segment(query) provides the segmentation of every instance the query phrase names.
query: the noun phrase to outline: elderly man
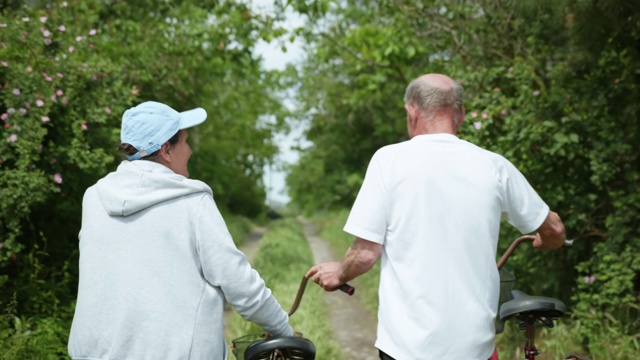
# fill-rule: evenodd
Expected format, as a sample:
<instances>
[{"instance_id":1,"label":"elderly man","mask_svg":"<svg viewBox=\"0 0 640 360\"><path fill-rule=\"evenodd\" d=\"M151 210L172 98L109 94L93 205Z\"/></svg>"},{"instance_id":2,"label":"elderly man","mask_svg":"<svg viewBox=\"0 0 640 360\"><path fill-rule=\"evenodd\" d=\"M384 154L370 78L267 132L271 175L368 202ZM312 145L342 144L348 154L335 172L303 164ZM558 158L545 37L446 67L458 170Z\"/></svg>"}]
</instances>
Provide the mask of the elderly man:
<instances>
[{"instance_id":1,"label":"elderly man","mask_svg":"<svg viewBox=\"0 0 640 360\"><path fill-rule=\"evenodd\" d=\"M537 232L534 247L541 249L561 248L565 239L564 226L559 216L549 208L518 170L507 160L501 156L459 139L456 135L465 115L462 87L444 74L427 74L416 79L409 84L405 94L409 140L380 148L371 160L362 186L344 228L356 238L342 261L317 264L305 275L328 291L333 291L346 282L368 271L381 255L378 324L376 346L380 351L380 359L424 360L433 359L488 359L494 351L494 325L499 293L499 276L495 263L501 216L523 233Z\"/></svg>"}]
</instances>

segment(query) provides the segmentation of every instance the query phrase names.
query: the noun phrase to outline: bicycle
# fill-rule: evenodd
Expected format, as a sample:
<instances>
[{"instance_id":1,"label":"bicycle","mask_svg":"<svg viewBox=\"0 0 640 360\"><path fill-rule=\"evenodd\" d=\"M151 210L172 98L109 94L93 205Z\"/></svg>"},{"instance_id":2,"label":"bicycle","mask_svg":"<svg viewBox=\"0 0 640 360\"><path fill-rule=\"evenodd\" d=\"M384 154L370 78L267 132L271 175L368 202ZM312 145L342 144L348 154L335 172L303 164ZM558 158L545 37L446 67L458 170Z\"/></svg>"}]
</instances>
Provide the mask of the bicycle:
<instances>
[{"instance_id":1,"label":"bicycle","mask_svg":"<svg viewBox=\"0 0 640 360\"><path fill-rule=\"evenodd\" d=\"M512 289L515 277L503 268L509 258L520 244L526 241L533 241L536 236L526 235L518 238L512 243L499 260L497 264L501 279L500 300L498 319L496 319L496 334L501 333L505 321L512 320L517 321L519 329L525 333L524 360L533 360L542 353L535 345L535 329L540 326L551 328L555 327L553 322L566 314L566 308L563 302L555 298L540 296L531 296L521 291ZM575 353L569 353L563 360L590 360L589 358ZM565 240L565 247L573 246L573 240ZM497 352L494 352L490 360L498 360Z\"/></svg>"},{"instance_id":2,"label":"bicycle","mask_svg":"<svg viewBox=\"0 0 640 360\"><path fill-rule=\"evenodd\" d=\"M249 334L233 340L231 345L232 351L237 360L315 360L316 350L312 341L304 337L299 333L293 336L271 336L265 333L258 334ZM303 277L298 290L294 301L288 313L290 317L295 313L300 303L305 291L308 279ZM355 288L347 284L343 284L338 288L342 291L351 296L355 293Z\"/></svg>"}]
</instances>

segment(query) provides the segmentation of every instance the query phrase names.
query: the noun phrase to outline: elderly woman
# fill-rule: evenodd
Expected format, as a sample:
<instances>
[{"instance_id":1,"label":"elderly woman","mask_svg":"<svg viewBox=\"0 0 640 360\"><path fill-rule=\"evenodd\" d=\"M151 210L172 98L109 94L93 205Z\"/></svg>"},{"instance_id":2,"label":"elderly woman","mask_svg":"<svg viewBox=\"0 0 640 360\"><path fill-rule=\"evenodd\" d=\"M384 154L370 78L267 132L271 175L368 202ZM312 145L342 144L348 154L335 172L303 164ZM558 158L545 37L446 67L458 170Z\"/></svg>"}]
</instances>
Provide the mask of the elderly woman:
<instances>
[{"instance_id":1,"label":"elderly woman","mask_svg":"<svg viewBox=\"0 0 640 360\"><path fill-rule=\"evenodd\" d=\"M87 190L83 202L82 225L79 235L80 259L80 276L77 302L68 347L72 359L227 359L227 347L223 335L223 307L225 299L245 318L256 323L273 335L293 335L287 315L243 254L237 249L215 204L210 187L201 181L189 179L187 164L192 152L187 142L189 128L204 122L207 115L203 108L180 112L158 102L146 102L126 111L123 116L120 149L128 160L122 162L115 172L109 174Z\"/></svg>"}]
</instances>

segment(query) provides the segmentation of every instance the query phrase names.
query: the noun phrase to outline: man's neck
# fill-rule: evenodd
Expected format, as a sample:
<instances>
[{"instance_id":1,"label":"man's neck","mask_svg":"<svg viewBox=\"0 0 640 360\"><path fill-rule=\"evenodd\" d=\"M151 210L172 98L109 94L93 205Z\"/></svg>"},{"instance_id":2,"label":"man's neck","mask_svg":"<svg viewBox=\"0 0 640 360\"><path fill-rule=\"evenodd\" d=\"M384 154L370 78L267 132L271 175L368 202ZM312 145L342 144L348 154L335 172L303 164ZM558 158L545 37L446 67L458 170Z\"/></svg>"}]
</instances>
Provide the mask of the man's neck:
<instances>
[{"instance_id":1,"label":"man's neck","mask_svg":"<svg viewBox=\"0 0 640 360\"><path fill-rule=\"evenodd\" d=\"M449 119L435 118L429 121L422 120L418 122L416 128L411 135L411 137L419 135L434 134L446 134L457 135L457 128L453 125L453 121Z\"/></svg>"}]
</instances>

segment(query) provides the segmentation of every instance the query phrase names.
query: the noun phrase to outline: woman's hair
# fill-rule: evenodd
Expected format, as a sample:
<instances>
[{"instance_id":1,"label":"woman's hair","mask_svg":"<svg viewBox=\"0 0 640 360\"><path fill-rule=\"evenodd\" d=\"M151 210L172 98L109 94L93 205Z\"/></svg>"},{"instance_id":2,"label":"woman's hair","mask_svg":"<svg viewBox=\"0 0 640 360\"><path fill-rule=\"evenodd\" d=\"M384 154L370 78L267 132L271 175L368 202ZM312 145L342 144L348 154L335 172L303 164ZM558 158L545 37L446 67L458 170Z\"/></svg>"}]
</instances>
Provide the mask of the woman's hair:
<instances>
[{"instance_id":1,"label":"woman's hair","mask_svg":"<svg viewBox=\"0 0 640 360\"><path fill-rule=\"evenodd\" d=\"M117 150L121 153L126 156L130 156L136 154L139 150L132 145L127 143L122 143L118 145ZM180 136L181 131L178 131L175 135L170 138L167 142L172 146L179 142ZM139 159L146 160L155 160L156 156L158 155L160 150L159 150Z\"/></svg>"}]
</instances>

